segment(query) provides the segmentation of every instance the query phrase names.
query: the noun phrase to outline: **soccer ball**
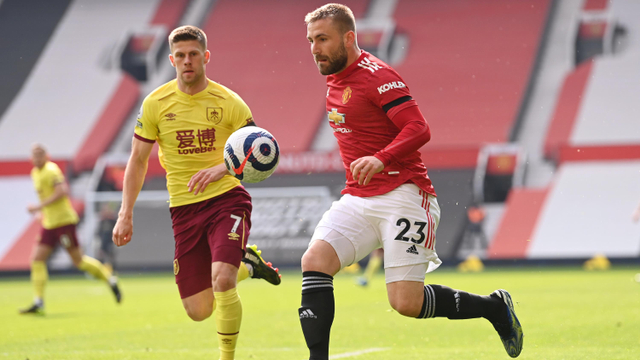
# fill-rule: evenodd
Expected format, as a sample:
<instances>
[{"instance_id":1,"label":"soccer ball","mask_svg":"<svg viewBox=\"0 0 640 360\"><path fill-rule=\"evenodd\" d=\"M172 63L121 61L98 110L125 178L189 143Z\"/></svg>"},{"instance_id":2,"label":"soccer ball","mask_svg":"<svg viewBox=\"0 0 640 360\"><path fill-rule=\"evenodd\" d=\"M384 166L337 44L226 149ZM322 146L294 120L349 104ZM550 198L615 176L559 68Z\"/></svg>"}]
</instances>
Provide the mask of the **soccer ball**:
<instances>
[{"instance_id":1,"label":"soccer ball","mask_svg":"<svg viewBox=\"0 0 640 360\"><path fill-rule=\"evenodd\" d=\"M224 161L227 169L231 175L244 182L251 183L256 183L267 179L276 169L279 159L279 146L274 136L265 129L255 126L246 126L236 131L227 139L224 150Z\"/></svg>"}]
</instances>

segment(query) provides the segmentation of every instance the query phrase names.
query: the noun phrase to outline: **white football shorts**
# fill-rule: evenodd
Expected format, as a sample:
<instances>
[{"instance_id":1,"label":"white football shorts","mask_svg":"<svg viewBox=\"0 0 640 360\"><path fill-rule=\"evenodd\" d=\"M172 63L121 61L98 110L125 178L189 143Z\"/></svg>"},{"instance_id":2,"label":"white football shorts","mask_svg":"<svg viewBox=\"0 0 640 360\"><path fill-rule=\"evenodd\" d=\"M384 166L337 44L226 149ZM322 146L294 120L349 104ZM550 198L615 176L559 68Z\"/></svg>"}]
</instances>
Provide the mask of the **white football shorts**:
<instances>
[{"instance_id":1,"label":"white football shorts","mask_svg":"<svg viewBox=\"0 0 640 360\"><path fill-rule=\"evenodd\" d=\"M440 218L440 210L436 197L425 192L414 184L404 184L386 194L369 197L359 197L346 194L339 201L335 201L319 222L312 237L310 245L317 240L323 240L332 245L336 252L343 268L361 260L376 248L383 247L386 282L406 281L424 281L425 273L435 270L441 263L435 250L436 238L436 231Z\"/></svg>"}]
</instances>

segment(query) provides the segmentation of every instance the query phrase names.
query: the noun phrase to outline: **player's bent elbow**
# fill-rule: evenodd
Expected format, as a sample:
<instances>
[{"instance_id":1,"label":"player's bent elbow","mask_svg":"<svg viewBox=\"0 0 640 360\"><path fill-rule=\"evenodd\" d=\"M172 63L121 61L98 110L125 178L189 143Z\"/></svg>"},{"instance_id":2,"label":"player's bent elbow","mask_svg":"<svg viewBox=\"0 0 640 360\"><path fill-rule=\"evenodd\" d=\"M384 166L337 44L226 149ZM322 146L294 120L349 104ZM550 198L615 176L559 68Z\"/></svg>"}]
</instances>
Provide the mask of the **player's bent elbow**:
<instances>
[{"instance_id":1,"label":"player's bent elbow","mask_svg":"<svg viewBox=\"0 0 640 360\"><path fill-rule=\"evenodd\" d=\"M421 134L421 139L424 143L425 144L430 141L431 138L431 134L430 129L428 124L425 124L425 128L423 132Z\"/></svg>"}]
</instances>

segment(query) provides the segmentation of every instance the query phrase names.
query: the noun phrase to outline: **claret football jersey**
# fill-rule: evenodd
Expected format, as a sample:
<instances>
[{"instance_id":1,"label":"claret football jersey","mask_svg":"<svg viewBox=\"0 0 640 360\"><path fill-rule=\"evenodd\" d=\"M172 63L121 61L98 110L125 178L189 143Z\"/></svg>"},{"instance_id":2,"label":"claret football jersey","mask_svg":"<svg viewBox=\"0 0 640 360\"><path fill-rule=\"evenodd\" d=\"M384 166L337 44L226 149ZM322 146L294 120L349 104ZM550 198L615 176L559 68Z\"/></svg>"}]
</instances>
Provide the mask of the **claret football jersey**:
<instances>
[{"instance_id":1,"label":"claret football jersey","mask_svg":"<svg viewBox=\"0 0 640 360\"><path fill-rule=\"evenodd\" d=\"M368 186L360 185L354 180L350 170L350 164L360 157L371 156L383 149L395 139L401 130L391 121L396 114L409 107L418 106L411 96L406 83L395 70L366 51L362 51L358 59L340 73L327 76L327 119L337 139L346 174L346 186L342 193L358 196L373 196L386 193L405 183L414 183L427 193L435 195L435 191L427 174L427 170L418 151L407 154L400 160L387 165L381 173L375 174Z\"/></svg>"},{"instance_id":2,"label":"claret football jersey","mask_svg":"<svg viewBox=\"0 0 640 360\"><path fill-rule=\"evenodd\" d=\"M137 139L148 142L158 141L159 147L159 161L166 171L167 187L170 197L170 206L175 207L199 202L222 194L239 185L241 181L227 174L219 181L209 184L203 193L194 195L188 191L187 185L192 176L201 170L223 163L223 151L226 140L236 130L253 121L251 111L238 94L220 84L210 81L206 89L194 95L186 94L178 89L177 80L172 80L158 88L145 98L139 113L134 135Z\"/></svg>"}]
</instances>

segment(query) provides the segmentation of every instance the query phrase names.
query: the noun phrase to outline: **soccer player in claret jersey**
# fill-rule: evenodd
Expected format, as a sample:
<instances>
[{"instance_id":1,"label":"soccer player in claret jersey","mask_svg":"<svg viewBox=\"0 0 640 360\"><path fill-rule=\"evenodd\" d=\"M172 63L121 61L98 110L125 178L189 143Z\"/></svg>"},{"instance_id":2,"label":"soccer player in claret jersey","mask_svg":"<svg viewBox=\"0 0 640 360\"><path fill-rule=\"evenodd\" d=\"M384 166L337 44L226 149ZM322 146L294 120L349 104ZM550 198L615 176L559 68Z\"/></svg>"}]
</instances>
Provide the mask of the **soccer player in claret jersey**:
<instances>
[{"instance_id":1,"label":"soccer player in claret jersey","mask_svg":"<svg viewBox=\"0 0 640 360\"><path fill-rule=\"evenodd\" d=\"M392 307L402 315L416 318L447 317L451 319L486 318L494 325L509 356L517 357L521 351L523 339L522 329L516 317L510 295L507 291L497 290L485 297L439 285L424 285L425 274L437 268L441 263L435 251L435 236L440 217L440 211L434 190L418 150L430 139L430 130L405 81L389 66L357 46L354 16L348 7L338 4L327 4L308 14L305 19L311 51L320 73L327 76L326 108L329 122L337 139L346 172L346 186L341 199L333 204L318 224L302 260L302 298L299 317L311 360L328 359L330 331L334 315L333 276L342 268L360 260L376 248L383 247L388 298Z\"/></svg>"},{"instance_id":2,"label":"soccer player in claret jersey","mask_svg":"<svg viewBox=\"0 0 640 360\"><path fill-rule=\"evenodd\" d=\"M182 302L188 316L196 322L207 318L215 311L221 360L233 359L241 323L242 307L236 288L237 282L248 277L261 278L277 286L280 282L278 271L264 262L255 246L246 246L251 223L250 217L252 209L251 198L238 179L229 175L223 161L224 144L231 133L245 126L255 126L251 111L238 94L223 86L208 79L205 74L206 65L210 59L205 33L195 26L183 26L173 30L169 36L171 64L176 68L177 78L161 86L148 95L143 102L135 129L131 153L125 173L122 205L113 232L113 242L120 247L131 241L133 226L132 218L134 203L142 187L150 154L155 140L159 145L160 162L167 172L167 186L170 197L170 208L175 240L174 272Z\"/></svg>"},{"instance_id":3,"label":"soccer player in claret jersey","mask_svg":"<svg viewBox=\"0 0 640 360\"><path fill-rule=\"evenodd\" d=\"M108 283L118 303L122 300L116 277L98 260L83 254L79 244L76 232L76 225L79 219L69 200L69 189L64 177L58 165L49 160L49 156L43 145L35 144L32 148L32 162L34 166L31 172L31 176L40 201L38 205L28 205L28 211L33 214L41 213L42 231L39 239L33 250L31 268L31 281L34 287L35 295L34 303L29 307L19 311L23 314L44 314L44 289L48 280L47 261L55 248L59 245L63 246L70 256L74 265L79 269L92 275L96 278Z\"/></svg>"}]
</instances>

